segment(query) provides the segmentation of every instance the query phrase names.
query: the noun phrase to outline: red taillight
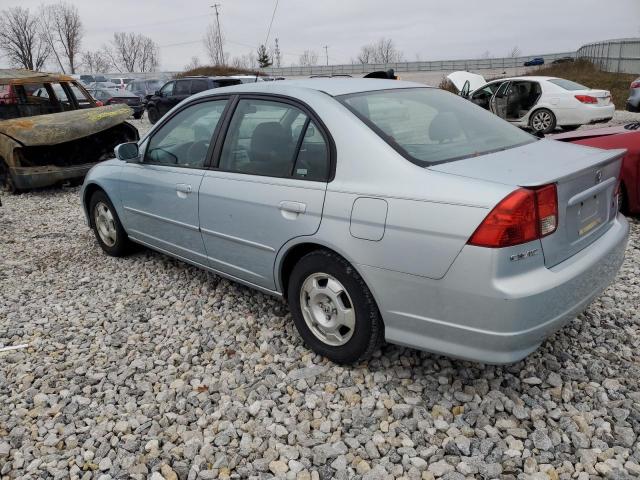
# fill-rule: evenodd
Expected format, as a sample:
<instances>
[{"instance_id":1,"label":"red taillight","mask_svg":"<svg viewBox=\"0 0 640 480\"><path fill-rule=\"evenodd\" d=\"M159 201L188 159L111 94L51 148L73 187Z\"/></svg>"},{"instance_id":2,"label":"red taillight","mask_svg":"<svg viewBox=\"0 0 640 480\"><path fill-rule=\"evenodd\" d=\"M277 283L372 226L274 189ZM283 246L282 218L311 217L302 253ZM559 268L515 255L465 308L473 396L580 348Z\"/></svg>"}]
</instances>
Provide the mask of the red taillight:
<instances>
[{"instance_id":1,"label":"red taillight","mask_svg":"<svg viewBox=\"0 0 640 480\"><path fill-rule=\"evenodd\" d=\"M557 192L555 184L533 189L522 188L513 192L506 197L493 209L476 230L468 242L471 245L493 248L501 248L520 244L541 238L554 232L557 228L558 214Z\"/></svg>"},{"instance_id":2,"label":"red taillight","mask_svg":"<svg viewBox=\"0 0 640 480\"><path fill-rule=\"evenodd\" d=\"M587 104L597 104L599 100L595 97L588 95L575 95L575 98L582 103Z\"/></svg>"},{"instance_id":3,"label":"red taillight","mask_svg":"<svg viewBox=\"0 0 640 480\"><path fill-rule=\"evenodd\" d=\"M635 88L640 88L640 81L635 81L631 83L630 88L634 89Z\"/></svg>"},{"instance_id":4,"label":"red taillight","mask_svg":"<svg viewBox=\"0 0 640 480\"><path fill-rule=\"evenodd\" d=\"M95 101L96 105L96 106L100 107L104 106L103 102L99 100L97 100Z\"/></svg>"}]
</instances>

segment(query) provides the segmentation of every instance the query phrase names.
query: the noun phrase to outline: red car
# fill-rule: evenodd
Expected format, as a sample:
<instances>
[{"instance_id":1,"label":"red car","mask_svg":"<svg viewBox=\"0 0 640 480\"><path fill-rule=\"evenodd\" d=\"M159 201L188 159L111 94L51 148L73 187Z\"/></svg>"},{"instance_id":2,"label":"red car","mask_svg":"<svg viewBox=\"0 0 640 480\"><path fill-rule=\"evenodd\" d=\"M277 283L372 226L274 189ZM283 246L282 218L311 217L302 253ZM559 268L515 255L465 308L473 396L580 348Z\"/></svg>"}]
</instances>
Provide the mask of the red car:
<instances>
[{"instance_id":1,"label":"red car","mask_svg":"<svg viewBox=\"0 0 640 480\"><path fill-rule=\"evenodd\" d=\"M627 214L640 214L640 122L635 122L623 126L619 126L591 129L546 136L554 139L604 149L626 149L627 151L623 160L621 175L621 210Z\"/></svg>"}]
</instances>

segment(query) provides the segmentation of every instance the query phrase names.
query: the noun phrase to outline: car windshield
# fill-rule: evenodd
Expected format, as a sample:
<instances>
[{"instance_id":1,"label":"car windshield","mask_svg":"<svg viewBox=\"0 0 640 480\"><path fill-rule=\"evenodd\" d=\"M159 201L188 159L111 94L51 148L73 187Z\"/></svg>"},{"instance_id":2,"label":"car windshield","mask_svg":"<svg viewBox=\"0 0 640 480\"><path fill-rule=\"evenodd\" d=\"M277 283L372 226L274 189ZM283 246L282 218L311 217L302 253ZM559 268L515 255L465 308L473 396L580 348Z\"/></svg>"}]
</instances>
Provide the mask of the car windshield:
<instances>
[{"instance_id":1,"label":"car windshield","mask_svg":"<svg viewBox=\"0 0 640 480\"><path fill-rule=\"evenodd\" d=\"M159 80L150 80L146 82L146 88L149 90L153 91L158 90L162 86L162 82Z\"/></svg>"},{"instance_id":2,"label":"car windshield","mask_svg":"<svg viewBox=\"0 0 640 480\"><path fill-rule=\"evenodd\" d=\"M470 102L443 90L432 88L410 88L365 92L337 97L352 111L401 154L418 165L425 166L484 154L514 147L535 141L534 137Z\"/></svg>"},{"instance_id":3,"label":"car windshield","mask_svg":"<svg viewBox=\"0 0 640 480\"><path fill-rule=\"evenodd\" d=\"M589 90L589 87L580 84L569 80L563 79L550 79L549 82L554 84L566 90L572 91L581 90Z\"/></svg>"}]
</instances>

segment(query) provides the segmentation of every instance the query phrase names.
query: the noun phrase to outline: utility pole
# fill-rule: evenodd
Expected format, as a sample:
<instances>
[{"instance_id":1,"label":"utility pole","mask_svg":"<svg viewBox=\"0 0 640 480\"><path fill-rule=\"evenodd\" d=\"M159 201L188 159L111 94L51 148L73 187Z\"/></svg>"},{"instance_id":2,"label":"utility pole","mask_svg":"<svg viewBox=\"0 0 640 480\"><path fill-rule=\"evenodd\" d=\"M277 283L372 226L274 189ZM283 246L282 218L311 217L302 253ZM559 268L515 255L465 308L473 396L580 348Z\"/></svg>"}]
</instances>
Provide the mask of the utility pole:
<instances>
[{"instance_id":1,"label":"utility pole","mask_svg":"<svg viewBox=\"0 0 640 480\"><path fill-rule=\"evenodd\" d=\"M218 42L219 51L218 53L221 64L222 65L224 65L224 55L222 42L220 25L219 20L219 14L218 7L222 5L218 3L214 4L210 6L215 9L216 21L217 26Z\"/></svg>"},{"instance_id":2,"label":"utility pole","mask_svg":"<svg viewBox=\"0 0 640 480\"><path fill-rule=\"evenodd\" d=\"M329 65L328 56L328 48L330 48L326 45L322 47L325 49L326 59L326 63L327 67Z\"/></svg>"}]
</instances>

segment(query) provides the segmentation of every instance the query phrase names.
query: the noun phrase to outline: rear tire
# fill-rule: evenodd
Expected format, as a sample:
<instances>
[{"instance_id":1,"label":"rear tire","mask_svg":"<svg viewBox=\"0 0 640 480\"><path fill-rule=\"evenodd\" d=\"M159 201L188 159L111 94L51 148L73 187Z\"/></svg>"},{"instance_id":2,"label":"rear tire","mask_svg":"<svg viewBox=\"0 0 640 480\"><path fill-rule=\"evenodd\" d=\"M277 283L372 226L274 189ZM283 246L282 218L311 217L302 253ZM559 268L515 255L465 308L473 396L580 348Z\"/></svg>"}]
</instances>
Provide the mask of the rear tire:
<instances>
[{"instance_id":1,"label":"rear tire","mask_svg":"<svg viewBox=\"0 0 640 480\"><path fill-rule=\"evenodd\" d=\"M545 108L541 108L532 113L529 119L529 127L536 133L548 134L554 131L556 127L556 118L552 111Z\"/></svg>"},{"instance_id":2,"label":"rear tire","mask_svg":"<svg viewBox=\"0 0 640 480\"><path fill-rule=\"evenodd\" d=\"M111 256L118 257L123 256L130 252L131 248L131 243L121 223L114 207L112 203L103 191L99 190L92 194L89 204L89 213L91 221L91 225L99 245L106 254Z\"/></svg>"},{"instance_id":3,"label":"rear tire","mask_svg":"<svg viewBox=\"0 0 640 480\"><path fill-rule=\"evenodd\" d=\"M339 364L352 363L369 358L384 340L384 327L381 316L373 296L361 276L345 259L328 250L315 250L302 257L294 267L289 280L288 295L290 307L295 324L306 345L315 352Z\"/></svg>"},{"instance_id":4,"label":"rear tire","mask_svg":"<svg viewBox=\"0 0 640 480\"><path fill-rule=\"evenodd\" d=\"M152 106L147 108L147 117L151 124L154 124L158 121L160 117L157 108Z\"/></svg>"}]
</instances>

